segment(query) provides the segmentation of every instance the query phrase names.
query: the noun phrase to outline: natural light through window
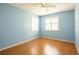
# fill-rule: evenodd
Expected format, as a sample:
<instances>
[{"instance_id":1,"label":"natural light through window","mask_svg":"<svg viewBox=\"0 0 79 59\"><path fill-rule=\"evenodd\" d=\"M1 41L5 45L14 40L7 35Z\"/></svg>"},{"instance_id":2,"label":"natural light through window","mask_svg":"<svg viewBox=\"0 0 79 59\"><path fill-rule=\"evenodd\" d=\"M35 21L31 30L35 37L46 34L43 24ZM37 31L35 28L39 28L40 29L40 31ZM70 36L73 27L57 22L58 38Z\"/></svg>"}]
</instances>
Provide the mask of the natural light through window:
<instances>
[{"instance_id":1,"label":"natural light through window","mask_svg":"<svg viewBox=\"0 0 79 59\"><path fill-rule=\"evenodd\" d=\"M32 16L32 31L37 31L38 29L38 17L36 16Z\"/></svg>"},{"instance_id":2,"label":"natural light through window","mask_svg":"<svg viewBox=\"0 0 79 59\"><path fill-rule=\"evenodd\" d=\"M45 30L52 31L58 31L59 29L59 17L57 16L55 17L46 17L45 20Z\"/></svg>"}]
</instances>

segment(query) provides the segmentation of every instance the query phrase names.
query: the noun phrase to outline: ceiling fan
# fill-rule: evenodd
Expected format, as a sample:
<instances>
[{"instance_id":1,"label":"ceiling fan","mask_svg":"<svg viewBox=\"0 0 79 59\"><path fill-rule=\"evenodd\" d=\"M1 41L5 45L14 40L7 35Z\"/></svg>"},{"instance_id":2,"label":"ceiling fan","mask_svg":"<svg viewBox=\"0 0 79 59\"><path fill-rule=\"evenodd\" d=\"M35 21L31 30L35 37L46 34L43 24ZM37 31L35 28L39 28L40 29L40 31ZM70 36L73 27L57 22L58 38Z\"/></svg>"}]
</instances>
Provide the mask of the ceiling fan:
<instances>
[{"instance_id":1,"label":"ceiling fan","mask_svg":"<svg viewBox=\"0 0 79 59\"><path fill-rule=\"evenodd\" d=\"M54 8L56 8L56 4L50 3L37 3L33 5L37 7L39 7L42 11L46 12L44 11L49 11Z\"/></svg>"},{"instance_id":2,"label":"ceiling fan","mask_svg":"<svg viewBox=\"0 0 79 59\"><path fill-rule=\"evenodd\" d=\"M50 11L50 8L55 8L57 6L51 3L40 3L40 6L43 11Z\"/></svg>"},{"instance_id":3,"label":"ceiling fan","mask_svg":"<svg viewBox=\"0 0 79 59\"><path fill-rule=\"evenodd\" d=\"M47 8L52 8L56 7L56 5L52 3L36 3L32 5L39 7L38 6L40 7Z\"/></svg>"},{"instance_id":4,"label":"ceiling fan","mask_svg":"<svg viewBox=\"0 0 79 59\"><path fill-rule=\"evenodd\" d=\"M46 8L52 8L57 6L51 3L40 3L41 7Z\"/></svg>"}]
</instances>

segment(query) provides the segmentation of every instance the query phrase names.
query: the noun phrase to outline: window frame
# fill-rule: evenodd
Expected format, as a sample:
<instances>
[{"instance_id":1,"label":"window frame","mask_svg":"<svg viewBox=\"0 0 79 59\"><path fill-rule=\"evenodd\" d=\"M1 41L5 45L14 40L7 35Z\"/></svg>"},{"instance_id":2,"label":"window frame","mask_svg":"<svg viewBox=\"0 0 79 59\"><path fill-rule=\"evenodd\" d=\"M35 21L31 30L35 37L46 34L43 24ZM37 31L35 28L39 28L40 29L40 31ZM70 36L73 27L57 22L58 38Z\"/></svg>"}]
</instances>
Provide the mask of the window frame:
<instances>
[{"instance_id":1,"label":"window frame","mask_svg":"<svg viewBox=\"0 0 79 59\"><path fill-rule=\"evenodd\" d=\"M49 17L46 17L45 20L45 29L46 31L51 31L55 32L59 31L59 17L57 16L53 16ZM47 24L50 24L50 29L48 30L46 28L46 24L47 26L46 20L50 20L50 23ZM57 24L57 30L54 29L53 31L52 28L53 24L55 24L53 25ZM57 18L57 23L53 23L52 24L52 20L55 18Z\"/></svg>"},{"instance_id":2,"label":"window frame","mask_svg":"<svg viewBox=\"0 0 79 59\"><path fill-rule=\"evenodd\" d=\"M39 20L37 16L32 16L31 25L31 30L34 31L38 31L39 29Z\"/></svg>"}]
</instances>

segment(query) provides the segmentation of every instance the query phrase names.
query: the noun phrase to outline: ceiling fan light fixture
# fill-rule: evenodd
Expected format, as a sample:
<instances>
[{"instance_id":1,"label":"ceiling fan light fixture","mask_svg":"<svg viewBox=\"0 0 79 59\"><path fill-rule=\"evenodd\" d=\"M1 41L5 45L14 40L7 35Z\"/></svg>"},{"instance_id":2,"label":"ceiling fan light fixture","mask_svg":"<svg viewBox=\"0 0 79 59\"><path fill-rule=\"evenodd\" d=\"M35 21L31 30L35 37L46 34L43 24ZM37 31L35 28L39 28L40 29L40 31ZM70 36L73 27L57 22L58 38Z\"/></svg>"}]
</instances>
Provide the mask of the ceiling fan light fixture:
<instances>
[{"instance_id":1,"label":"ceiling fan light fixture","mask_svg":"<svg viewBox=\"0 0 79 59\"><path fill-rule=\"evenodd\" d=\"M46 5L46 3L42 3L42 5Z\"/></svg>"},{"instance_id":2,"label":"ceiling fan light fixture","mask_svg":"<svg viewBox=\"0 0 79 59\"><path fill-rule=\"evenodd\" d=\"M41 3L41 7L45 7L46 4L45 3Z\"/></svg>"}]
</instances>

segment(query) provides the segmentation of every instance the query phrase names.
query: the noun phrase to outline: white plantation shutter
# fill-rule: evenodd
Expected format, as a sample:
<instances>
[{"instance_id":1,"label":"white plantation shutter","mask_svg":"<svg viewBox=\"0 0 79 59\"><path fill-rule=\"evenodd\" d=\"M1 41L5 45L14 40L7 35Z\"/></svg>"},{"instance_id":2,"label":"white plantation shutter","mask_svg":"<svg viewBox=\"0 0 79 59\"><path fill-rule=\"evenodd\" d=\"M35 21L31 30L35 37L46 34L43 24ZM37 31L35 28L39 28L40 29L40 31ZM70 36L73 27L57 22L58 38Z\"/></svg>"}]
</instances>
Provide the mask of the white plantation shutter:
<instances>
[{"instance_id":1,"label":"white plantation shutter","mask_svg":"<svg viewBox=\"0 0 79 59\"><path fill-rule=\"evenodd\" d=\"M38 29L38 17L34 16L32 16L32 31L37 31Z\"/></svg>"},{"instance_id":2,"label":"white plantation shutter","mask_svg":"<svg viewBox=\"0 0 79 59\"><path fill-rule=\"evenodd\" d=\"M55 17L49 17L45 18L45 30L52 31L58 31L59 29L59 17L57 16Z\"/></svg>"}]
</instances>

